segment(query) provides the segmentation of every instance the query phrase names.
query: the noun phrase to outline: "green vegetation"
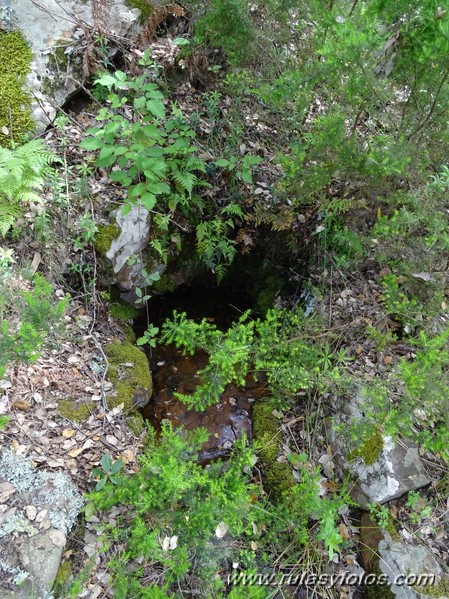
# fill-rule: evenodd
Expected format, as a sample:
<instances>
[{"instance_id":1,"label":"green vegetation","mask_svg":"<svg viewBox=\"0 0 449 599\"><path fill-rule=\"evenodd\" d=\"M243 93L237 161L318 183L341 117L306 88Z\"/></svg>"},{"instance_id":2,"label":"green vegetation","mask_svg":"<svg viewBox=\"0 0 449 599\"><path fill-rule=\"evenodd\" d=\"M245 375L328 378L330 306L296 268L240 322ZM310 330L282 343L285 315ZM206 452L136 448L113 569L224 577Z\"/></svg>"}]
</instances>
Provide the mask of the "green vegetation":
<instances>
[{"instance_id":1,"label":"green vegetation","mask_svg":"<svg viewBox=\"0 0 449 599\"><path fill-rule=\"evenodd\" d=\"M193 393L177 396L189 409L203 411L218 402L227 384L244 385L250 377L266 386L266 397L253 403L253 444L238 438L228 461L199 466L198 457L207 435L203 429L188 432L164 423L160 431L151 430L133 473L107 455L93 473L98 485L90 497L92 508L102 513L116 506L128 508L104 528L115 598L273 597L276 590L247 587L225 588L225 576L233 571L258 572L289 564L317 571L338 552L355 548L340 519L350 498L317 456L327 453L323 419L335 410L335 401L360 388L360 420L335 432L348 436L348 458L372 467L383 449L385 436L408 438L443 462L449 463L449 329L448 325L449 177L449 12L432 0L294 1L288 0L186 0L182 23L169 13L160 26L169 30L163 55L123 47L112 63L106 37L93 37L84 57L101 67L92 84L95 102L84 117L97 119L75 152L71 152L68 119L60 118L53 133L62 151L60 160L39 139L24 143L32 129L30 100L23 88L31 59L31 50L19 34L0 32L0 229L0 378L14 362L31 363L58 340L58 326L68 302L58 290L67 289L84 303L78 314L91 323L86 339L107 321L107 336L114 341L104 348L115 393L107 397L108 410L123 403L128 426L139 435L145 426L137 408L153 394L148 359L138 346L173 343L185 353L206 352L209 357ZM237 281L256 305L224 331L206 318L195 323L187 313L177 311L160 328L151 323L150 293L175 291L177 280L206 280L211 271L218 283ZM152 217L148 244L127 261L141 279L130 292L147 318L147 329L138 340L124 322L134 319L137 310L97 291L118 283L102 259L121 233L110 209L126 214L138 205ZM420 526L435 504L412 492L402 507L410 525ZM90 417L98 403L60 399L58 413L77 423ZM389 508L372 505L372 516L393 535ZM51 64L55 69L68 66L65 44L57 45ZM147 20L153 9L147 0L128 0ZM71 584L70 596L82 595L87 570ZM72 574L67 567L56 584L65 590ZM30 264L45 274L19 277ZM100 198L92 193L99 178L107 193ZM427 594L445 593L446 580ZM448 490L445 484L440 503L446 505Z\"/></svg>"},{"instance_id":2,"label":"green vegetation","mask_svg":"<svg viewBox=\"0 0 449 599\"><path fill-rule=\"evenodd\" d=\"M138 312L136 308L130 304L123 302L118 303L114 303L110 305L109 310L111 317L120 320L128 321L132 320L137 317Z\"/></svg>"},{"instance_id":3,"label":"green vegetation","mask_svg":"<svg viewBox=\"0 0 449 599\"><path fill-rule=\"evenodd\" d=\"M14 274L9 270L0 274L0 377L4 375L5 368L11 363L17 362L30 363L39 358L45 345L51 343L57 335L61 317L64 313L68 303L68 298L56 301L52 298L53 290L51 285L45 278L38 274L34 276L33 284L28 286L22 279L22 288L15 292L10 286Z\"/></svg>"},{"instance_id":4,"label":"green vegetation","mask_svg":"<svg viewBox=\"0 0 449 599\"><path fill-rule=\"evenodd\" d=\"M273 414L274 407L272 403L268 400L257 402L253 410L253 431L254 439L260 448L259 455L262 464L266 489L270 497L275 501L280 501L287 491L293 487L296 483L288 463L277 461L281 443L281 437L279 429L279 421Z\"/></svg>"},{"instance_id":5,"label":"green vegetation","mask_svg":"<svg viewBox=\"0 0 449 599\"><path fill-rule=\"evenodd\" d=\"M313 389L323 391L333 384L338 384L340 380L340 372L338 366L348 360L344 351L334 356L327 343L311 343L297 333L306 325L306 320L301 309L292 310L270 309L263 319L249 320L249 312L244 313L226 332L222 332L205 318L199 324L189 319L186 314L174 312L172 320L167 320L163 326L160 341L167 344L174 343L188 353L192 354L199 348L209 353L209 362L198 374L203 382L191 395L178 397L190 407L203 410L209 405L217 402L227 384L234 382L238 385L244 385L246 376L251 372L264 372L273 392L287 401L300 391ZM307 329L312 331L313 323L308 324Z\"/></svg>"},{"instance_id":6,"label":"green vegetation","mask_svg":"<svg viewBox=\"0 0 449 599\"><path fill-rule=\"evenodd\" d=\"M22 213L26 206L42 204L42 199L38 193L42 188L45 181L49 174L51 164L59 161L58 157L46 150L44 143L38 139L12 149L0 148L0 233L4 237L16 220Z\"/></svg>"},{"instance_id":7,"label":"green vegetation","mask_svg":"<svg viewBox=\"0 0 449 599\"><path fill-rule=\"evenodd\" d=\"M117 597L171 597L178 587L197 589L203 596L224 597L224 581L218 574L227 563L234 562L249 570L258 564L269 563L278 552L280 546L289 548L282 561L287 564L298 558L305 544L313 542L314 537L325 540L331 558L343 541L335 527L336 509L347 501L346 494L336 494L332 500L320 497L317 473L311 474L302 469L301 482L286 490L276 505L268 503L260 494L260 488L249 479L256 458L244 439L236 442L228 462L215 461L205 468L197 464L198 451L208 436L203 429L187 432L164 424L159 441L155 433L150 430L146 452L140 456L138 473L128 476L118 474L114 485L107 481L101 491L90 493L93 508L104 511L120 504L132 508L132 517L125 515L119 525L108 526L105 541L110 548L112 541L119 540L123 547L122 551L113 555L111 563L114 573L114 586ZM320 523L319 529L309 534L307 524L312 512ZM152 573L163 570L164 575L161 584L151 581ZM139 567L135 561L139 557Z\"/></svg>"},{"instance_id":8,"label":"green vegetation","mask_svg":"<svg viewBox=\"0 0 449 599\"><path fill-rule=\"evenodd\" d=\"M76 402L71 399L62 399L58 401L58 413L68 420L75 422L80 422L89 418L95 409L95 403L92 401L88 401Z\"/></svg>"}]
</instances>

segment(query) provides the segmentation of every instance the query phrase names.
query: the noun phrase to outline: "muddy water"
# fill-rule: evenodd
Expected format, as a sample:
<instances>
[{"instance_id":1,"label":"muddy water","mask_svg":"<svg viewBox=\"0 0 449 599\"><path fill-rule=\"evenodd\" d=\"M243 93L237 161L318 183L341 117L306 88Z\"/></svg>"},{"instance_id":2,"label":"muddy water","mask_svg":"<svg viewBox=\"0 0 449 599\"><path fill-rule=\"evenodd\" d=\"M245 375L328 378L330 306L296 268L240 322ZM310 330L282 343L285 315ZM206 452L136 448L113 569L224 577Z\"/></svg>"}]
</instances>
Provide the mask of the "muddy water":
<instances>
[{"instance_id":1,"label":"muddy water","mask_svg":"<svg viewBox=\"0 0 449 599\"><path fill-rule=\"evenodd\" d=\"M187 395L191 394L201 382L197 372L207 364L208 356L203 351L196 352L193 356L185 355L173 345L167 346L158 346L148 354L153 375L153 395L149 404L142 410L142 414L156 429L160 428L161 422L166 419L172 422L174 426L183 426L189 431L201 426L209 431L209 440L204 444L199 461L204 462L228 455L235 440L244 433L251 441L251 412L253 402L265 393L265 386L263 382L256 382L249 376L244 387L240 388L233 384L227 386L218 403L201 412L187 409L185 405L174 396L175 392ZM195 320L205 317L212 321L221 329L228 327L249 306L241 295L221 289L200 287L179 289L173 294L169 294L153 299L150 305L150 318L155 325L160 326L164 320L172 315L173 310L184 311ZM142 323L137 323L136 332L141 335Z\"/></svg>"}]
</instances>

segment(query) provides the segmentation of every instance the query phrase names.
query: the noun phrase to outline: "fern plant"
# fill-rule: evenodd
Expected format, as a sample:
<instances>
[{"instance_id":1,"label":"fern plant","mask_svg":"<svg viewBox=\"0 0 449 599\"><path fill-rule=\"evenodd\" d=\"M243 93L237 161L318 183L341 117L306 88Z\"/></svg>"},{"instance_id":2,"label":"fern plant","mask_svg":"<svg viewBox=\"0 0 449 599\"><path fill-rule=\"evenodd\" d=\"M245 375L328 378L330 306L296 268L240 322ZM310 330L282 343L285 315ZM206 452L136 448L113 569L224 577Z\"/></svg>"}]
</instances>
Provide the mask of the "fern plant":
<instances>
[{"instance_id":1,"label":"fern plant","mask_svg":"<svg viewBox=\"0 0 449 599\"><path fill-rule=\"evenodd\" d=\"M43 186L52 164L59 160L57 156L46 149L42 140L37 139L12 149L0 148L0 232L4 237L22 211L23 205L41 203L42 199L39 193Z\"/></svg>"}]
</instances>

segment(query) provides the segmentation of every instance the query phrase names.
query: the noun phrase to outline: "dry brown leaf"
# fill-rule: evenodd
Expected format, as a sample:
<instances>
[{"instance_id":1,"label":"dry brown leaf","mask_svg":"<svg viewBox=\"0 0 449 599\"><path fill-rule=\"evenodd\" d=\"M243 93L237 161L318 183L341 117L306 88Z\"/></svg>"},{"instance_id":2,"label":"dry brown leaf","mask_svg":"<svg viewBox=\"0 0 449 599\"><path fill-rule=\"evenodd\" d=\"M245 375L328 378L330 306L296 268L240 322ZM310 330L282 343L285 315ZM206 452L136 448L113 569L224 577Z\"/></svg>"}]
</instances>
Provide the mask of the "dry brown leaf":
<instances>
[{"instance_id":1,"label":"dry brown leaf","mask_svg":"<svg viewBox=\"0 0 449 599\"><path fill-rule=\"evenodd\" d=\"M27 411L31 409L32 407L32 405L24 401L20 400L16 400L12 402L12 406L18 409L23 411Z\"/></svg>"},{"instance_id":2,"label":"dry brown leaf","mask_svg":"<svg viewBox=\"0 0 449 599\"><path fill-rule=\"evenodd\" d=\"M84 450L83 446L82 448L78 448L70 450L68 453L69 456L74 458L81 454Z\"/></svg>"},{"instance_id":3,"label":"dry brown leaf","mask_svg":"<svg viewBox=\"0 0 449 599\"><path fill-rule=\"evenodd\" d=\"M76 432L75 430L71 429L64 429L62 432L62 436L66 439L70 439Z\"/></svg>"}]
</instances>

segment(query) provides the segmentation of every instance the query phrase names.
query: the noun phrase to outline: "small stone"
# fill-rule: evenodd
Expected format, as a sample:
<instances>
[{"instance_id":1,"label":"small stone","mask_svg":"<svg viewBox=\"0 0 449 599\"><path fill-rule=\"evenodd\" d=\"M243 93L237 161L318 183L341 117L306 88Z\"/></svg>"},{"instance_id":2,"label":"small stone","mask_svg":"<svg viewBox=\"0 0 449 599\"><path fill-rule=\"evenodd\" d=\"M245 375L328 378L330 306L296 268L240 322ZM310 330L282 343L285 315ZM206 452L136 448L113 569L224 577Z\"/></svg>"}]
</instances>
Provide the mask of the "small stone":
<instances>
[{"instance_id":1,"label":"small stone","mask_svg":"<svg viewBox=\"0 0 449 599\"><path fill-rule=\"evenodd\" d=\"M0 483L0 503L3 503L7 501L14 494L16 490L14 486L5 480L4 482Z\"/></svg>"},{"instance_id":2,"label":"small stone","mask_svg":"<svg viewBox=\"0 0 449 599\"><path fill-rule=\"evenodd\" d=\"M53 544L57 547L63 547L66 543L66 538L65 534L61 531L56 529L52 529L49 533L50 540L51 540Z\"/></svg>"},{"instance_id":3,"label":"small stone","mask_svg":"<svg viewBox=\"0 0 449 599\"><path fill-rule=\"evenodd\" d=\"M24 508L24 510L26 515L28 519L28 520L33 521L36 519L37 512L37 508L36 507L32 505L29 505Z\"/></svg>"}]
</instances>

